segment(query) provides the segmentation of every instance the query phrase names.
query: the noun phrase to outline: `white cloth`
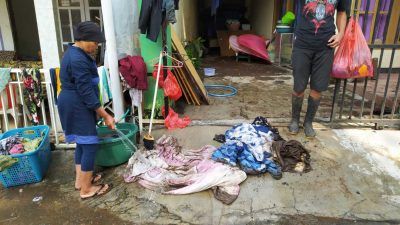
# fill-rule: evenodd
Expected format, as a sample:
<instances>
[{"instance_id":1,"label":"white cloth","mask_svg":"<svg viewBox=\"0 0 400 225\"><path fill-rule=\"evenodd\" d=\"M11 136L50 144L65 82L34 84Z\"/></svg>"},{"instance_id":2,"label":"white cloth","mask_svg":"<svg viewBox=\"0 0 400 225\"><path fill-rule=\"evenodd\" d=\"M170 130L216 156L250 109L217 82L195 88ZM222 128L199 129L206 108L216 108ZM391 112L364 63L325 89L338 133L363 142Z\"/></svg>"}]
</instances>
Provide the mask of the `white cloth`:
<instances>
[{"instance_id":1,"label":"white cloth","mask_svg":"<svg viewBox=\"0 0 400 225\"><path fill-rule=\"evenodd\" d=\"M142 91L137 89L131 88L130 90L129 88L129 93L132 100L132 105L138 107L142 102Z\"/></svg>"}]
</instances>

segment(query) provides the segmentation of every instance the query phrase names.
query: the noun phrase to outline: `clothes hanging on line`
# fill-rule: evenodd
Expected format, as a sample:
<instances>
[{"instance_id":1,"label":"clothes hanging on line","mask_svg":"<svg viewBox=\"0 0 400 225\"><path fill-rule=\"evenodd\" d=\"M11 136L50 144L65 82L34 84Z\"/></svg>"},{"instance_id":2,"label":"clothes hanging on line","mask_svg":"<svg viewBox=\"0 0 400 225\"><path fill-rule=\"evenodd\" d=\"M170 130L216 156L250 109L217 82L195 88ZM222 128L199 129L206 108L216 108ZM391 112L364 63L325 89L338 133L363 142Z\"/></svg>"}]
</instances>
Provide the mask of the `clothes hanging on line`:
<instances>
[{"instance_id":1,"label":"clothes hanging on line","mask_svg":"<svg viewBox=\"0 0 400 225\"><path fill-rule=\"evenodd\" d=\"M10 75L11 69L9 68L0 68L0 92L2 92L6 87L10 80Z\"/></svg>"},{"instance_id":2,"label":"clothes hanging on line","mask_svg":"<svg viewBox=\"0 0 400 225\"><path fill-rule=\"evenodd\" d=\"M145 0L147 1L142 1L141 9L139 19L139 27L141 31L142 34L147 34L146 37L151 40L151 41L156 42L160 31L161 30L162 16L162 8L163 0Z\"/></svg>"},{"instance_id":3,"label":"clothes hanging on line","mask_svg":"<svg viewBox=\"0 0 400 225\"><path fill-rule=\"evenodd\" d=\"M166 15L165 18L168 22L172 24L176 23L176 19L175 12L176 9L175 2L174 0L163 0L163 2L162 9L164 14Z\"/></svg>"},{"instance_id":4,"label":"clothes hanging on line","mask_svg":"<svg viewBox=\"0 0 400 225\"><path fill-rule=\"evenodd\" d=\"M129 86L130 88L134 88L140 90L147 90L148 86L147 77L147 68L145 63L142 57L140 56L128 56L118 61L120 62L119 63L119 69L121 74Z\"/></svg>"},{"instance_id":5,"label":"clothes hanging on line","mask_svg":"<svg viewBox=\"0 0 400 225\"><path fill-rule=\"evenodd\" d=\"M112 95L110 87L111 85L108 71L104 66L100 66L99 68L98 66L99 82L99 95L100 101L103 106L107 103L112 99Z\"/></svg>"},{"instance_id":6,"label":"clothes hanging on line","mask_svg":"<svg viewBox=\"0 0 400 225\"><path fill-rule=\"evenodd\" d=\"M129 94L131 98L132 102L132 106L134 106L138 107L142 102L143 97L142 95L142 91L134 88L130 88L132 89L129 89Z\"/></svg>"},{"instance_id":7,"label":"clothes hanging on line","mask_svg":"<svg viewBox=\"0 0 400 225\"><path fill-rule=\"evenodd\" d=\"M55 102L56 106L57 105L57 101L59 93L61 92L61 87L60 72L60 68L51 68L50 71L50 75L53 91L53 95Z\"/></svg>"},{"instance_id":8,"label":"clothes hanging on line","mask_svg":"<svg viewBox=\"0 0 400 225\"><path fill-rule=\"evenodd\" d=\"M35 126L39 124L38 112L38 108L41 106L42 98L41 93L42 95L41 75L39 70L37 69L31 69L27 70L25 69L23 70L24 96L24 101L27 107L31 121L31 123Z\"/></svg>"}]
</instances>

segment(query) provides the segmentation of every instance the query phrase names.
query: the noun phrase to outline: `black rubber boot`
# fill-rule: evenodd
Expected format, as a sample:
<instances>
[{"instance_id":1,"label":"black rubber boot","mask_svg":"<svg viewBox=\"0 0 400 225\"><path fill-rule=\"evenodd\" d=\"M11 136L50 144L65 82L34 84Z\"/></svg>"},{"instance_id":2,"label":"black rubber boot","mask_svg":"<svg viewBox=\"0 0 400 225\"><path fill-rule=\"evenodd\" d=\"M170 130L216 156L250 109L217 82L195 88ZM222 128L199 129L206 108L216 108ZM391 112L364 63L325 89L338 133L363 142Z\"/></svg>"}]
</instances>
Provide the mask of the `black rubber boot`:
<instances>
[{"instance_id":1,"label":"black rubber boot","mask_svg":"<svg viewBox=\"0 0 400 225\"><path fill-rule=\"evenodd\" d=\"M314 138L316 135L316 133L313 128L312 124L319 106L320 104L320 99L317 100L309 96L308 101L307 113L306 114L303 126L304 126L304 132L306 137L309 138Z\"/></svg>"},{"instance_id":2,"label":"black rubber boot","mask_svg":"<svg viewBox=\"0 0 400 225\"><path fill-rule=\"evenodd\" d=\"M297 134L299 131L299 123L301 110L303 102L304 96L299 97L294 95L292 95L292 119L290 124L288 128L289 128L289 132L292 134Z\"/></svg>"}]
</instances>

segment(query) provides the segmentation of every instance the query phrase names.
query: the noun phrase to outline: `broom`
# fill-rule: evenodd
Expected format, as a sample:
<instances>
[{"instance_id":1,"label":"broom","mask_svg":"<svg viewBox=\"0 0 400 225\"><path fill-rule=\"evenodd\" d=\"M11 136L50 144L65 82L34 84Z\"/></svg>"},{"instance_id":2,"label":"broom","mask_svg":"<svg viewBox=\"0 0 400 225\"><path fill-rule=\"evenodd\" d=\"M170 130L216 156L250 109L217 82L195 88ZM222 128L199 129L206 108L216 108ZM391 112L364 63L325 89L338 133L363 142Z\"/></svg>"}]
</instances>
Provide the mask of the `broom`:
<instances>
[{"instance_id":1,"label":"broom","mask_svg":"<svg viewBox=\"0 0 400 225\"><path fill-rule=\"evenodd\" d=\"M155 107L159 80L161 68L161 63L163 52L161 51L160 53L158 66L157 73L155 88L154 92L152 108L150 120L149 131L148 133L144 135L143 139L143 143L146 149L148 150L152 150L154 147L154 138L151 134L153 120Z\"/></svg>"}]
</instances>

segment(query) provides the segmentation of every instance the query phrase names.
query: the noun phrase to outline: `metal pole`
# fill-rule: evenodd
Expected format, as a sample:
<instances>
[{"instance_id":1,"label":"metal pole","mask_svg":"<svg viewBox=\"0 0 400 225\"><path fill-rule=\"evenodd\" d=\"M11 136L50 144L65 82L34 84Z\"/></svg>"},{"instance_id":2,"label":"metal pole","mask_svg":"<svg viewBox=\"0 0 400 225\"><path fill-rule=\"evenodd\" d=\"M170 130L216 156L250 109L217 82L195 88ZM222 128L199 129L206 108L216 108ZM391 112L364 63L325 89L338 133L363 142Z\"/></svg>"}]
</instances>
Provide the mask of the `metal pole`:
<instances>
[{"instance_id":1,"label":"metal pole","mask_svg":"<svg viewBox=\"0 0 400 225\"><path fill-rule=\"evenodd\" d=\"M107 57L110 72L111 84L111 90L113 98L113 110L115 118L120 118L124 115L124 110L121 86L119 74L117 53L116 46L116 42L114 26L112 7L112 3L111 0L101 0L101 4L103 15L104 29L106 40L107 53L108 59Z\"/></svg>"},{"instance_id":2,"label":"metal pole","mask_svg":"<svg viewBox=\"0 0 400 225\"><path fill-rule=\"evenodd\" d=\"M163 79L165 81L167 77L168 70L167 66L168 66L167 58L166 54L168 53L167 43L167 39L166 28L167 30L168 23L167 19L163 19L165 20L162 26L162 44L163 44L162 48L164 52L163 57ZM165 117L165 118L168 116L169 112L169 100L167 96L164 96Z\"/></svg>"}]
</instances>

